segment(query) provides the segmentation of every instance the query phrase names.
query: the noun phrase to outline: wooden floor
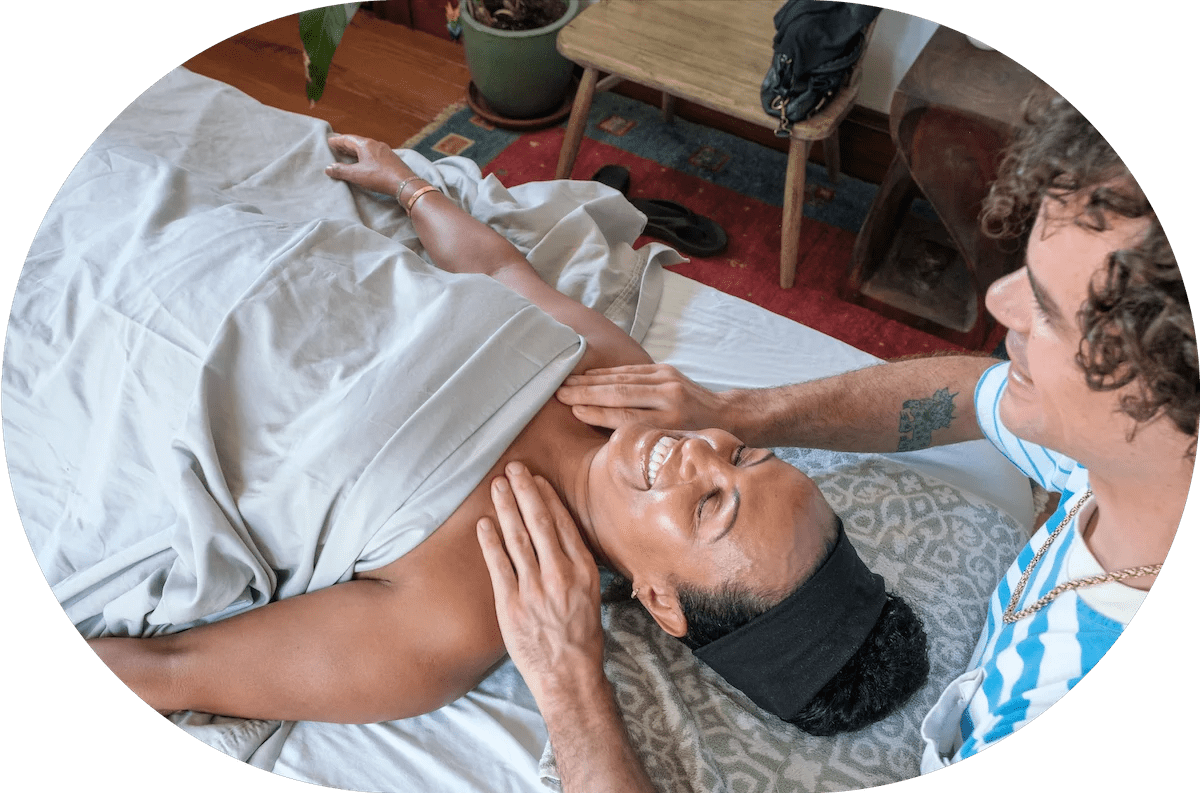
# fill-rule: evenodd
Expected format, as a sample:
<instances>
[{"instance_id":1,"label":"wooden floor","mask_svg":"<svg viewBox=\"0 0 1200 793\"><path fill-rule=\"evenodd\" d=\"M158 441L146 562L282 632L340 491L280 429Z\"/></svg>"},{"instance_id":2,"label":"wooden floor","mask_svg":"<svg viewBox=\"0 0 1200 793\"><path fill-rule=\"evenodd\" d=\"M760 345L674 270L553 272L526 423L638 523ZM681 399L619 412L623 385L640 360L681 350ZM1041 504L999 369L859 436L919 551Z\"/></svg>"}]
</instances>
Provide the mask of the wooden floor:
<instances>
[{"instance_id":1,"label":"wooden floor","mask_svg":"<svg viewBox=\"0 0 1200 793\"><path fill-rule=\"evenodd\" d=\"M324 97L312 108L305 97L303 61L296 14L252 28L206 50L184 64L192 70L234 86L266 104L327 120L336 132L363 134L398 148L434 120L447 105L465 100L470 77L461 45L378 17L363 8L357 11L334 57ZM847 174L879 185L895 152L887 130L887 116L856 106L840 129L842 169ZM788 141L776 137L766 128L723 115L683 100L675 108L677 116L727 132L785 152ZM661 95L649 88L626 82L616 88L619 93L658 106ZM822 146L815 147L811 160L823 163Z\"/></svg>"},{"instance_id":2,"label":"wooden floor","mask_svg":"<svg viewBox=\"0 0 1200 793\"><path fill-rule=\"evenodd\" d=\"M296 14L251 29L211 47L185 63L186 68L234 86L265 104L327 120L336 132L366 135L396 148L425 127L449 104L465 99L470 78L460 45L380 19L365 11L356 13L340 44L332 64L324 96L311 108L305 95L303 58Z\"/></svg>"}]
</instances>

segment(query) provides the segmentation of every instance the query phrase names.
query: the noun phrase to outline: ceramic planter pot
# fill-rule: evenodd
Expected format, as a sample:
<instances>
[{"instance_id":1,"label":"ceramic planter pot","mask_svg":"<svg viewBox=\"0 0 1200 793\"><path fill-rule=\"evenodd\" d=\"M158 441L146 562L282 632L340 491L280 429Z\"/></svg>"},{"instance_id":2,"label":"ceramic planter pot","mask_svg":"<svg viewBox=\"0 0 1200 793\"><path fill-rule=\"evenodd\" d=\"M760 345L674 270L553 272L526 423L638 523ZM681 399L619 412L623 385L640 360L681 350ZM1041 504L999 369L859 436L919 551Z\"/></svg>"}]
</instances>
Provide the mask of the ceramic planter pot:
<instances>
[{"instance_id":1,"label":"ceramic planter pot","mask_svg":"<svg viewBox=\"0 0 1200 793\"><path fill-rule=\"evenodd\" d=\"M567 10L562 18L545 27L523 31L498 30L483 25L474 19L464 7L461 17L464 52L472 79L478 91L490 108L500 115L515 119L528 119L544 116L560 107L571 84L573 64L557 52L556 45L557 33L579 12L580 0L567 0Z\"/></svg>"}]
</instances>

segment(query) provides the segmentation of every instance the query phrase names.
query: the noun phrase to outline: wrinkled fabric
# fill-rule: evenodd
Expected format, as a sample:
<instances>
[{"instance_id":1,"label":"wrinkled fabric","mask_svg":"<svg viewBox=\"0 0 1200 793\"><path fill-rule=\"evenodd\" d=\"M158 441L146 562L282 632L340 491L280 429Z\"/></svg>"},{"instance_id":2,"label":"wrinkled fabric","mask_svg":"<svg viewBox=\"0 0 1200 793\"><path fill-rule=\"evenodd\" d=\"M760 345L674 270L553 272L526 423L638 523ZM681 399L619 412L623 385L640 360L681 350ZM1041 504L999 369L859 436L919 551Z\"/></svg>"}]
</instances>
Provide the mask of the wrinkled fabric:
<instances>
[{"instance_id":1,"label":"wrinkled fabric","mask_svg":"<svg viewBox=\"0 0 1200 793\"><path fill-rule=\"evenodd\" d=\"M60 191L31 247L15 296L5 351L3 403L5 442L19 512L43 571L72 620L85 635L145 635L176 630L269 601L318 589L394 560L420 542L456 508L583 354L580 337L486 276L445 274L424 260L410 223L392 199L373 196L326 177L328 127L316 120L272 110L257 124L246 120L266 109L234 90L181 69L163 79L118 117L85 154ZM410 151L401 155L453 198L513 239L548 276L628 329L647 324L656 300L653 276L642 290L652 255L673 260L664 246L633 251L642 218L616 193L598 185L534 184L515 196L461 157L430 163Z\"/></svg>"}]
</instances>

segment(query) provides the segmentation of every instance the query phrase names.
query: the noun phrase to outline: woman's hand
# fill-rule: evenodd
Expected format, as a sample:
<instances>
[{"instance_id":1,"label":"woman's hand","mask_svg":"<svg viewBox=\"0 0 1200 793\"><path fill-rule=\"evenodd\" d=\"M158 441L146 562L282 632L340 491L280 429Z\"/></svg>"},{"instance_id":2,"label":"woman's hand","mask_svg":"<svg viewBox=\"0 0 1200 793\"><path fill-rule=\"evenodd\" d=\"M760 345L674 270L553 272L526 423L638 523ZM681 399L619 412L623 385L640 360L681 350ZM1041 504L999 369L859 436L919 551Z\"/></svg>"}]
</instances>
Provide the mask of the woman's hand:
<instances>
[{"instance_id":1,"label":"woman's hand","mask_svg":"<svg viewBox=\"0 0 1200 793\"><path fill-rule=\"evenodd\" d=\"M525 466L511 462L506 468L506 475L493 481L491 494L500 525L499 531L488 517L478 521L478 537L493 584L498 621L508 652L542 709L574 708L577 699L593 692L609 697L603 675L603 638L600 622L599 572L572 518L551 486L541 477L533 477Z\"/></svg>"},{"instance_id":2,"label":"woman's hand","mask_svg":"<svg viewBox=\"0 0 1200 793\"><path fill-rule=\"evenodd\" d=\"M376 192L395 196L403 180L416 176L413 172L390 147L379 141L355 135L335 135L328 139L329 147L336 153L357 158L355 163L333 163L326 167L325 172L329 176Z\"/></svg>"}]
</instances>

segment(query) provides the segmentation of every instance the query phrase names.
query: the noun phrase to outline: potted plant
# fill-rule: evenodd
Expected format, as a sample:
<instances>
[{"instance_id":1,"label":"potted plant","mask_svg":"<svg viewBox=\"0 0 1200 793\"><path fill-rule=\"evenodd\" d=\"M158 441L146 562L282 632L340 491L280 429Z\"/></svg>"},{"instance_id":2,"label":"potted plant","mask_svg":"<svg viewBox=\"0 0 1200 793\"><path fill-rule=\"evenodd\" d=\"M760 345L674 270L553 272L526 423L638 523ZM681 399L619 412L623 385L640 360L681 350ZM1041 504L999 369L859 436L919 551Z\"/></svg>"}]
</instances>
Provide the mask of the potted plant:
<instances>
[{"instance_id":1,"label":"potted plant","mask_svg":"<svg viewBox=\"0 0 1200 793\"><path fill-rule=\"evenodd\" d=\"M489 108L499 116L514 119L542 118L560 107L570 88L574 65L557 52L556 45L557 34L579 11L580 0L461 0L469 13L460 14L464 52L474 85Z\"/></svg>"},{"instance_id":2,"label":"potted plant","mask_svg":"<svg viewBox=\"0 0 1200 793\"><path fill-rule=\"evenodd\" d=\"M558 31L578 13L581 0L461 0L458 9L447 6L449 14L461 24L464 50L473 85L490 110L500 117L520 120L542 117L561 106L570 88L573 65L558 53L555 45ZM359 3L347 3L301 12L299 25L304 51L308 99L314 104L323 92L333 54Z\"/></svg>"}]
</instances>

